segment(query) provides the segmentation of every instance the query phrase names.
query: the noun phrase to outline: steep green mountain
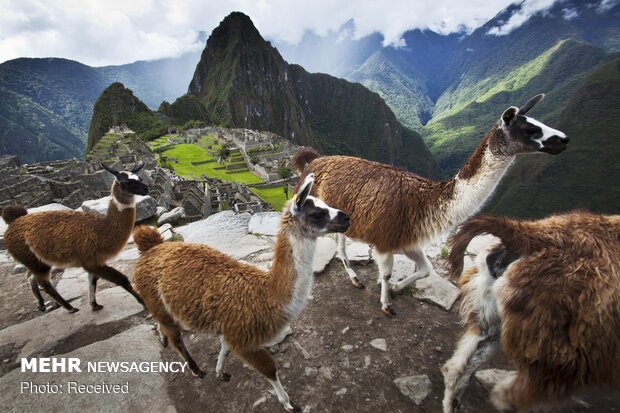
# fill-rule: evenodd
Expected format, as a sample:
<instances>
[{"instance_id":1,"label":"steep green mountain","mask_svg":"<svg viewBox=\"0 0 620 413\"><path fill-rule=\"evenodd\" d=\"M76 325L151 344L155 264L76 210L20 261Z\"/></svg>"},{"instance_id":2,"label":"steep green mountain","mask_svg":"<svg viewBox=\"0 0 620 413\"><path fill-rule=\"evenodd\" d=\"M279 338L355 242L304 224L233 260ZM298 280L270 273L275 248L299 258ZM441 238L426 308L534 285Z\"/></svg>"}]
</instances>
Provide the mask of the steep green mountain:
<instances>
[{"instance_id":1,"label":"steep green mountain","mask_svg":"<svg viewBox=\"0 0 620 413\"><path fill-rule=\"evenodd\" d=\"M572 39L589 43L611 52L620 50L620 3L600 0L585 1L575 0L562 0L532 16L523 24L509 33L503 33L501 27L526 6L523 2L516 2L470 34L463 33L443 36L431 31L412 30L403 35L404 47L381 47L381 41L373 38L373 42L335 38L335 33L320 41L309 36L300 45L296 53L285 47L285 56L305 62L309 57L329 55L332 62L323 65L331 73L359 82L381 95L400 121L419 132L431 117L435 120L451 116L493 89L508 78L508 74L525 65L563 40ZM361 49L357 54L347 53L349 46ZM362 62L349 56L364 57Z\"/></svg>"},{"instance_id":2,"label":"steep green mountain","mask_svg":"<svg viewBox=\"0 0 620 413\"><path fill-rule=\"evenodd\" d=\"M132 91L124 87L123 83L115 82L105 89L101 95L97 100L94 107L88 135L88 140L86 151L90 151L96 144L108 131L110 127L124 124L131 129L139 134L140 138L147 139L160 135L166 132L167 128L167 124L158 118L145 104L135 97Z\"/></svg>"},{"instance_id":3,"label":"steep green mountain","mask_svg":"<svg viewBox=\"0 0 620 413\"><path fill-rule=\"evenodd\" d=\"M434 106L424 82L418 77L411 77L401 71L381 50L376 52L358 69L348 76L349 80L359 82L369 89L377 92L386 102L393 111L399 114L398 119L406 126L415 130L419 130L427 120Z\"/></svg>"},{"instance_id":4,"label":"steep green mountain","mask_svg":"<svg viewBox=\"0 0 620 413\"><path fill-rule=\"evenodd\" d=\"M186 94L176 99L168 108L166 105L160 109L168 118L171 123L175 125L182 125L189 121L203 121L205 124L210 123L210 117L205 106L197 96L190 94Z\"/></svg>"},{"instance_id":5,"label":"steep green mountain","mask_svg":"<svg viewBox=\"0 0 620 413\"><path fill-rule=\"evenodd\" d=\"M81 157L84 150L84 144L75 134L66 127L60 118L27 97L19 94L0 86L0 153L18 155L23 163L27 163Z\"/></svg>"},{"instance_id":6,"label":"steep green mountain","mask_svg":"<svg viewBox=\"0 0 620 413\"><path fill-rule=\"evenodd\" d=\"M553 213L579 208L583 208L600 213L620 213L620 161L620 146L617 141L620 128L620 58L596 69L580 86L562 110L557 125L560 130L567 132L571 139L568 150L555 157L544 156L524 157L518 161L501 183L495 195L485 209L488 213L525 217L540 217Z\"/></svg>"},{"instance_id":7,"label":"steep green mountain","mask_svg":"<svg viewBox=\"0 0 620 413\"><path fill-rule=\"evenodd\" d=\"M68 129L77 137L84 135L87 130L92 110L92 106L100 93L106 86L105 82L98 73L96 69L71 60L52 58L40 59L20 58L0 64L0 86L19 94L46 109L57 116L64 123L64 127ZM2 116L9 117L3 111ZM27 112L20 115L27 117Z\"/></svg>"},{"instance_id":8,"label":"steep green mountain","mask_svg":"<svg viewBox=\"0 0 620 413\"><path fill-rule=\"evenodd\" d=\"M198 53L189 53L175 59L165 59L148 62L137 62L121 66L91 67L71 60L55 58L20 58L0 64L0 88L21 103L16 106L2 105L0 116L3 124L14 126L4 129L4 144L0 148L0 153L18 153L32 161L82 157L95 101L107 86L116 81L123 81L152 107L156 107L164 99L172 100L184 93L199 57ZM23 131L9 135L9 131L17 128ZM23 148L30 148L28 155ZM7 140L11 141L10 145L6 144Z\"/></svg>"},{"instance_id":9,"label":"steep green mountain","mask_svg":"<svg viewBox=\"0 0 620 413\"><path fill-rule=\"evenodd\" d=\"M428 151L416 133L402 127L380 96L359 85L324 74L310 74L300 66L287 64L277 50L262 38L247 15L236 12L226 17L210 36L189 88L189 93L201 99L213 121L224 126L248 128L273 131L299 144L313 146L323 153L347 153L403 166L428 176L436 176L438 172Z\"/></svg>"},{"instance_id":10,"label":"steep green mountain","mask_svg":"<svg viewBox=\"0 0 620 413\"><path fill-rule=\"evenodd\" d=\"M555 125L561 110L582 81L600 64L608 58L604 51L591 45L573 40L559 42L533 59L505 74L503 78L495 80L493 87L480 91L473 101L458 109L452 109L442 116L433 119L421 130L426 142L444 172L450 175L457 171L480 141L485 132L499 117L504 109L510 106L520 106L530 97L544 91L547 97L533 110L532 116L544 122Z\"/></svg>"}]
</instances>

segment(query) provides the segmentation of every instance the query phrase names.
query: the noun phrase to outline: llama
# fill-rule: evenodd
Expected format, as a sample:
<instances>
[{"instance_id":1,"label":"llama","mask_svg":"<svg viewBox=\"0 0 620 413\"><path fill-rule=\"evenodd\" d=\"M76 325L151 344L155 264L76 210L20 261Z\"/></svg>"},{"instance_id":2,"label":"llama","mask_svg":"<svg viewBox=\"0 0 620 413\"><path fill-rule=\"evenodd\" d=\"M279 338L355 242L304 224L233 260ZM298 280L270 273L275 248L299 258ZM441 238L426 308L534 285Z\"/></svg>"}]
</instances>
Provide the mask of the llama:
<instances>
[{"instance_id":1,"label":"llama","mask_svg":"<svg viewBox=\"0 0 620 413\"><path fill-rule=\"evenodd\" d=\"M39 286L53 298L56 303L72 313L79 311L61 296L50 281L51 267L82 267L88 272L89 284L89 302L93 312L104 308L96 302L96 287L98 279L102 278L121 286L141 303L141 299L135 292L126 276L113 268L106 265L107 261L119 253L125 245L133 229L136 215L134 194L143 195L148 194L148 188L136 174L145 165L141 163L129 171L117 171L103 164L103 168L115 176L111 189L111 198L106 215L75 211L48 211L29 214L23 206L9 206L4 208L2 216L9 226L4 236L7 251L28 269L28 277L31 289L38 303L38 309L44 313L46 308Z\"/></svg>"},{"instance_id":2,"label":"llama","mask_svg":"<svg viewBox=\"0 0 620 413\"><path fill-rule=\"evenodd\" d=\"M358 158L343 156L320 156L312 149L302 149L293 157L293 165L303 175L313 172L316 176L315 194L329 204L348 213L352 222L346 236L363 241L374 246L374 256L379 268L378 282L381 286L381 310L387 317L395 314L390 302L389 290L398 291L434 271L430 262L422 250L422 246L442 233L449 231L479 210L485 201L490 196L518 153L534 152L538 151L556 155L565 150L568 140L565 134L524 115L545 96L541 94L531 98L522 108L510 107L505 110L498 121L493 125L468 161L452 179L436 182L394 167ZM393 264L393 255L401 251L410 259L416 262L417 270L405 279L389 286ZM359 288L365 287L350 266L345 247L345 234L338 236L338 255L353 285Z\"/></svg>"},{"instance_id":3,"label":"llama","mask_svg":"<svg viewBox=\"0 0 620 413\"><path fill-rule=\"evenodd\" d=\"M445 384L443 407L445 413L458 411L461 397L473 373L499 346L515 364L517 371L494 386L490 399L499 411L521 411L543 404L554 406L576 392L592 386L620 389L620 215L605 216L582 212L573 212L536 221L519 221L507 218L479 217L466 222L453 238L454 244L449 258L453 275L461 273L464 252L472 237L484 233L493 234L501 239L489 243L484 251L476 257L474 267L462 273L460 281L463 298L461 313L466 329L452 357L442 368Z\"/></svg>"},{"instance_id":4,"label":"llama","mask_svg":"<svg viewBox=\"0 0 620 413\"><path fill-rule=\"evenodd\" d=\"M231 376L224 372L224 361L230 350L269 380L280 402L289 412L294 408L278 377L276 365L268 351L263 348L284 326L298 317L306 303L313 287L313 274L312 267L317 237L324 234L345 231L349 226L349 218L345 213L330 207L319 199L309 195L315 178L311 173L306 178L298 194L283 209L271 271L265 272L253 266L239 262L205 245L176 242L162 243L162 238L156 230L145 226L138 228L133 235L141 254L133 273L133 284L144 300L147 308L156 320L163 345L171 344L185 360L194 375L201 378L205 375L185 348L181 335L181 329L197 332L215 332L220 338L221 348L216 366L216 376L227 382Z\"/></svg>"}]
</instances>

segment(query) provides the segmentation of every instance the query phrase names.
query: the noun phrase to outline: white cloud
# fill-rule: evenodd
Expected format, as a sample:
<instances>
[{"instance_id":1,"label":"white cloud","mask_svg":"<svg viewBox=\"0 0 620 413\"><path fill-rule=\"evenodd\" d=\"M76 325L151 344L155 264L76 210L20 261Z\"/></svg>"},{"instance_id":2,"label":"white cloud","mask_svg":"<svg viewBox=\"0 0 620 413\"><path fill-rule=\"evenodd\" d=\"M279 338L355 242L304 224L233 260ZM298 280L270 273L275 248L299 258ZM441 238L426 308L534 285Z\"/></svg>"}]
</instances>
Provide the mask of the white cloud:
<instances>
[{"instance_id":1,"label":"white cloud","mask_svg":"<svg viewBox=\"0 0 620 413\"><path fill-rule=\"evenodd\" d=\"M576 9L572 8L566 8L562 9L563 18L566 20L570 20L574 18L578 17L578 12Z\"/></svg>"},{"instance_id":2,"label":"white cloud","mask_svg":"<svg viewBox=\"0 0 620 413\"><path fill-rule=\"evenodd\" d=\"M491 28L488 32L488 34L500 36L508 34L525 23L532 15L546 10L559 0L526 0L521 5L520 9L514 12L508 20L503 25Z\"/></svg>"},{"instance_id":3,"label":"white cloud","mask_svg":"<svg viewBox=\"0 0 620 413\"><path fill-rule=\"evenodd\" d=\"M408 30L428 28L441 33L471 31L490 19L515 0L434 0L431 7L427 0L356 0L318 0L310 1L282 0L232 0L226 1L201 0L0 0L0 61L21 57L64 57L92 65L122 64L137 60L148 60L174 56L203 47L196 40L199 31L211 32L227 14L237 9L249 15L263 36L281 43L296 44L308 30L322 36L339 30L347 21L353 20L356 28L346 35L358 38L377 32L383 33L385 45L402 46L402 33ZM513 17L498 32L522 23L534 10L540 10L551 4L554 0L535 0L526 2L528 14Z\"/></svg>"}]
</instances>

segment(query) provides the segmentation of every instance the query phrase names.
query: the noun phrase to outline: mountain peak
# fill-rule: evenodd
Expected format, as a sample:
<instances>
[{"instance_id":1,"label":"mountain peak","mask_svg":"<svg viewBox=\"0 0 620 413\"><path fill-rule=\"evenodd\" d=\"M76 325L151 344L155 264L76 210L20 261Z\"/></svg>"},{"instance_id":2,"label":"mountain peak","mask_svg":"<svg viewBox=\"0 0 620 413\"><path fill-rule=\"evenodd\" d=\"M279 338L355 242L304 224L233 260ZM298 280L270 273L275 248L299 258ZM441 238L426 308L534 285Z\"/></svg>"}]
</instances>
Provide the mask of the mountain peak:
<instances>
[{"instance_id":1,"label":"mountain peak","mask_svg":"<svg viewBox=\"0 0 620 413\"><path fill-rule=\"evenodd\" d=\"M231 44L237 42L256 44L267 43L262 37L254 25L249 16L241 12L232 12L222 20L216 29L214 29L207 42L207 48L211 47L212 49L226 48Z\"/></svg>"}]
</instances>

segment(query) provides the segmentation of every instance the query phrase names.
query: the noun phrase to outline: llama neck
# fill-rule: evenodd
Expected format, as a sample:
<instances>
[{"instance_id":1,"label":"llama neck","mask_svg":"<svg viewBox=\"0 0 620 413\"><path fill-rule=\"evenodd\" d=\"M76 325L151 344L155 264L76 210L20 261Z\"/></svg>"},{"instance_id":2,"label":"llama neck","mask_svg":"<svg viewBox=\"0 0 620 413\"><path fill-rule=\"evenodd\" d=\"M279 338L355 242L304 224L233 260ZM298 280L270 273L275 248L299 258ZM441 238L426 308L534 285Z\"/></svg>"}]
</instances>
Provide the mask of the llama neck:
<instances>
[{"instance_id":1,"label":"llama neck","mask_svg":"<svg viewBox=\"0 0 620 413\"><path fill-rule=\"evenodd\" d=\"M107 213L103 223L105 226L103 237L107 234L116 238L122 239L121 233L126 236L125 241L131 233L136 218L135 195L128 195L121 191L119 184L115 181L112 186L111 197L108 207Z\"/></svg>"},{"instance_id":2,"label":"llama neck","mask_svg":"<svg viewBox=\"0 0 620 413\"><path fill-rule=\"evenodd\" d=\"M296 319L304 308L311 293L314 281L313 272L313 263L316 246L316 239L311 239L303 236L297 231L285 229L280 231L275 249L275 256L270 273L271 281L270 287L275 297L282 305L284 317L290 321ZM282 226L286 225L283 219Z\"/></svg>"},{"instance_id":3,"label":"llama neck","mask_svg":"<svg viewBox=\"0 0 620 413\"><path fill-rule=\"evenodd\" d=\"M114 203L118 211L123 211L126 209L135 208L135 195L126 193L121 190L120 185L115 180L112 185L111 192L111 203Z\"/></svg>"},{"instance_id":4,"label":"llama neck","mask_svg":"<svg viewBox=\"0 0 620 413\"><path fill-rule=\"evenodd\" d=\"M498 144L504 140L503 132L494 126L487 134L472 156L452 180L454 189L446 208L446 217L453 226L459 224L478 211L492 194L516 156L503 154Z\"/></svg>"}]
</instances>

